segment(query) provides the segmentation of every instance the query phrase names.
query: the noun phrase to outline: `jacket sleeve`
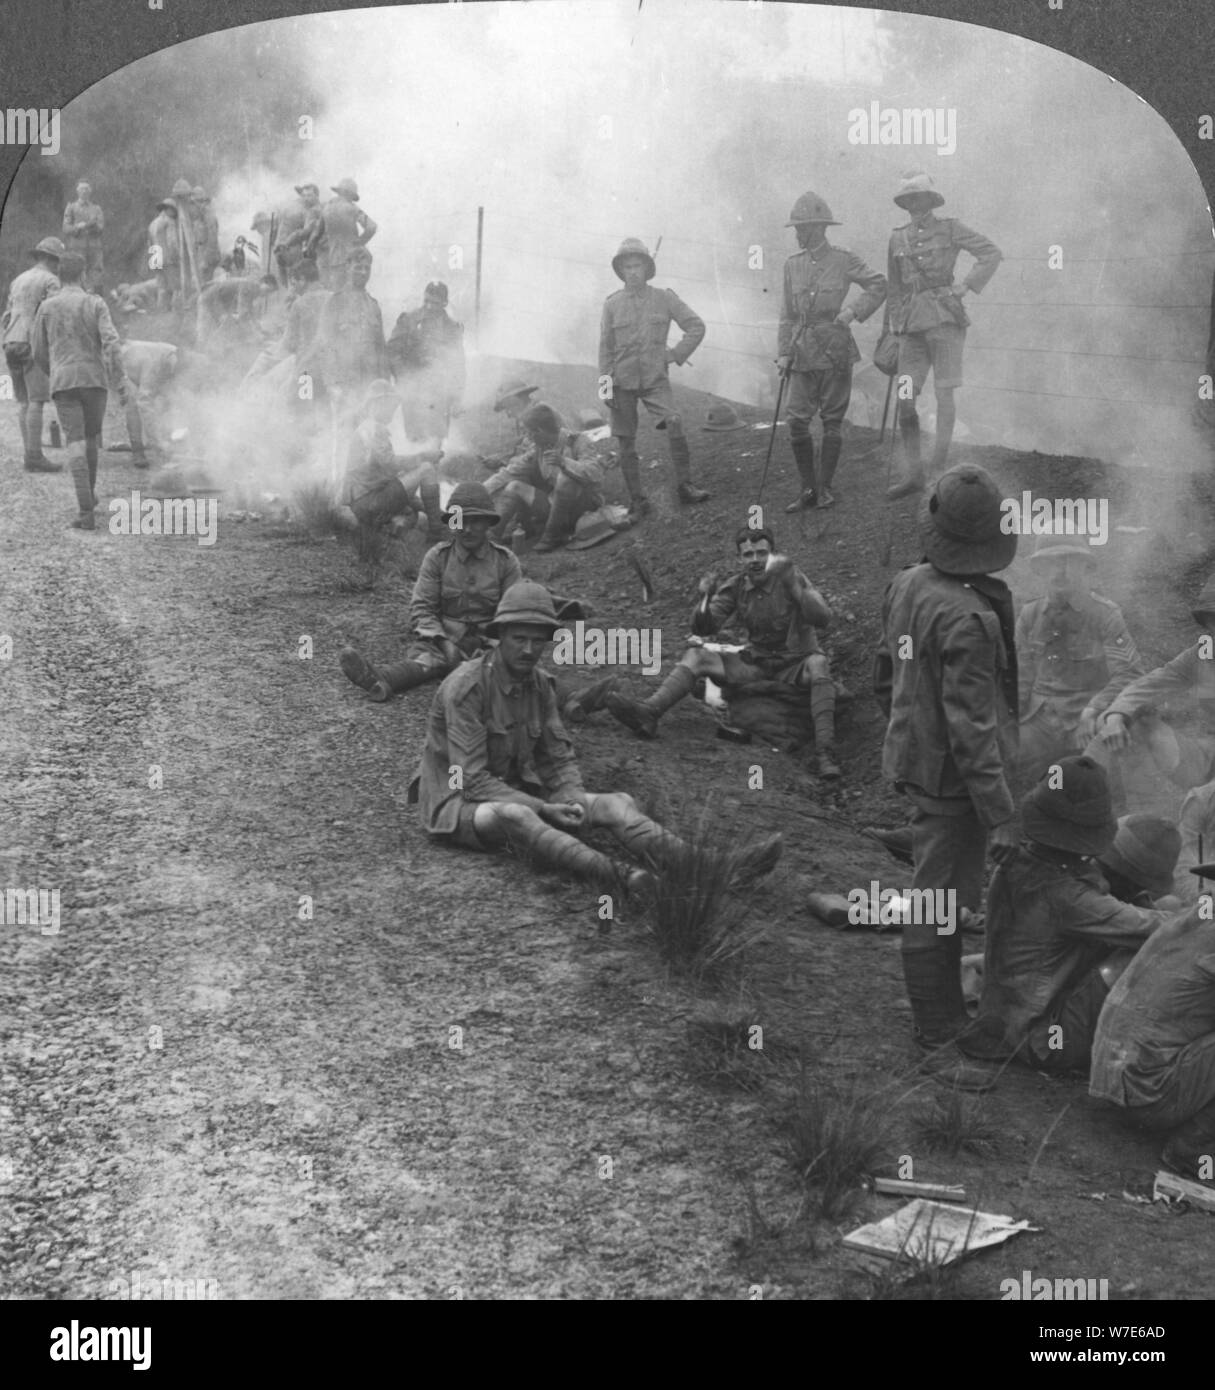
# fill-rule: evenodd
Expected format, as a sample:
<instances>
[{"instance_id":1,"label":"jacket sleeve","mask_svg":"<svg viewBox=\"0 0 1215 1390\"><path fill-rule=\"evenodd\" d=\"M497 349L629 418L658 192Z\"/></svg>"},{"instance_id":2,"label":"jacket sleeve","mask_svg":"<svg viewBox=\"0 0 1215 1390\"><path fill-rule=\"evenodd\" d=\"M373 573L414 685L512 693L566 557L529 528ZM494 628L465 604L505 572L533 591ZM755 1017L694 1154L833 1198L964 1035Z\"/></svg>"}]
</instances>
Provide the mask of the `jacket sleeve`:
<instances>
[{"instance_id":1,"label":"jacket sleeve","mask_svg":"<svg viewBox=\"0 0 1215 1390\"><path fill-rule=\"evenodd\" d=\"M1018 662L1019 702L1022 717L1028 713L1030 703L1037 676L1037 663L1032 654L1031 634L1030 604L1021 608L1016 620L1015 633L1015 644Z\"/></svg>"},{"instance_id":2,"label":"jacket sleeve","mask_svg":"<svg viewBox=\"0 0 1215 1390\"><path fill-rule=\"evenodd\" d=\"M796 607L804 620L819 629L825 629L832 621L834 616L829 605L807 576L799 570L795 570L793 583L790 587L790 594Z\"/></svg>"},{"instance_id":3,"label":"jacket sleeve","mask_svg":"<svg viewBox=\"0 0 1215 1390\"><path fill-rule=\"evenodd\" d=\"M1106 661L1111 674L1106 686L1091 698L1087 704L1097 713L1103 712L1129 684L1146 674L1141 656L1119 610L1111 609L1102 621L1101 635Z\"/></svg>"},{"instance_id":4,"label":"jacket sleeve","mask_svg":"<svg viewBox=\"0 0 1215 1390\"><path fill-rule=\"evenodd\" d=\"M998 618L994 613L975 613L953 623L942 644L941 696L950 753L984 826L991 829L1013 818L1015 808L1005 771L998 736L998 702L1004 697L997 675L997 660L1003 645Z\"/></svg>"},{"instance_id":5,"label":"jacket sleeve","mask_svg":"<svg viewBox=\"0 0 1215 1390\"><path fill-rule=\"evenodd\" d=\"M882 630L875 656L873 674L873 690L875 698L885 718L889 722L892 705L893 681L893 656L890 639L890 592L889 586L883 598L882 611Z\"/></svg>"},{"instance_id":6,"label":"jacket sleeve","mask_svg":"<svg viewBox=\"0 0 1215 1390\"><path fill-rule=\"evenodd\" d=\"M1197 674L1198 646L1187 649L1165 665L1126 685L1104 712L1108 715L1117 713L1130 721L1144 711L1153 709L1166 702L1170 696L1188 696L1195 686Z\"/></svg>"},{"instance_id":7,"label":"jacket sleeve","mask_svg":"<svg viewBox=\"0 0 1215 1390\"><path fill-rule=\"evenodd\" d=\"M672 350L675 361L681 365L686 362L705 337L706 325L673 290L667 289L665 293L667 297L671 316L684 334Z\"/></svg>"},{"instance_id":8,"label":"jacket sleeve","mask_svg":"<svg viewBox=\"0 0 1215 1390\"><path fill-rule=\"evenodd\" d=\"M1173 914L1167 911L1138 907L1123 901L1089 884L1074 883L1074 898L1069 890L1068 897L1072 899L1064 904L1057 918L1059 930L1068 936L1096 945L1107 945L1113 948L1136 948Z\"/></svg>"},{"instance_id":9,"label":"jacket sleeve","mask_svg":"<svg viewBox=\"0 0 1215 1390\"><path fill-rule=\"evenodd\" d=\"M444 637L446 633L442 622L441 599L442 565L447 553L433 548L424 556L413 591L410 608L411 626L418 637Z\"/></svg>"},{"instance_id":10,"label":"jacket sleeve","mask_svg":"<svg viewBox=\"0 0 1215 1390\"><path fill-rule=\"evenodd\" d=\"M35 363L45 375L50 376L50 364L49 341L46 319L40 307L35 316L31 334L31 348Z\"/></svg>"},{"instance_id":11,"label":"jacket sleeve","mask_svg":"<svg viewBox=\"0 0 1215 1390\"><path fill-rule=\"evenodd\" d=\"M905 319L908 290L902 281L899 258L895 255L895 249L901 234L897 231L891 236L888 248L888 260L887 283L888 288L887 303L891 331L896 333L900 332Z\"/></svg>"},{"instance_id":12,"label":"jacket sleeve","mask_svg":"<svg viewBox=\"0 0 1215 1390\"><path fill-rule=\"evenodd\" d=\"M736 583L728 582L717 588L709 601L703 622L708 633L716 633L729 624L737 612L737 598Z\"/></svg>"},{"instance_id":13,"label":"jacket sleeve","mask_svg":"<svg viewBox=\"0 0 1215 1390\"><path fill-rule=\"evenodd\" d=\"M378 225L367 213L360 209L358 214L357 221L360 228L360 234L356 241L356 245L366 245L374 236L378 229Z\"/></svg>"},{"instance_id":14,"label":"jacket sleeve","mask_svg":"<svg viewBox=\"0 0 1215 1390\"><path fill-rule=\"evenodd\" d=\"M572 742L560 718L555 692L550 681L543 683L541 701L541 737L535 752L535 767L550 797L555 802L567 801L573 796L585 792Z\"/></svg>"},{"instance_id":15,"label":"jacket sleeve","mask_svg":"<svg viewBox=\"0 0 1215 1390\"><path fill-rule=\"evenodd\" d=\"M790 263L787 259L784 268L781 310L778 334L777 357L790 354L797 315L793 299L792 278Z\"/></svg>"},{"instance_id":16,"label":"jacket sleeve","mask_svg":"<svg viewBox=\"0 0 1215 1390\"><path fill-rule=\"evenodd\" d=\"M860 286L863 293L849 306L856 322L865 322L884 302L887 295L887 281L885 276L872 270L860 257L850 252L846 272L849 281Z\"/></svg>"},{"instance_id":17,"label":"jacket sleeve","mask_svg":"<svg viewBox=\"0 0 1215 1390\"><path fill-rule=\"evenodd\" d=\"M976 261L963 282L973 293L980 293L992 277L1003 257L1002 251L990 240L954 218L952 240L954 245L968 252Z\"/></svg>"},{"instance_id":18,"label":"jacket sleeve","mask_svg":"<svg viewBox=\"0 0 1215 1390\"><path fill-rule=\"evenodd\" d=\"M600 377L610 377L613 371L614 341L608 304L605 303L601 316L600 337L598 361Z\"/></svg>"}]
</instances>

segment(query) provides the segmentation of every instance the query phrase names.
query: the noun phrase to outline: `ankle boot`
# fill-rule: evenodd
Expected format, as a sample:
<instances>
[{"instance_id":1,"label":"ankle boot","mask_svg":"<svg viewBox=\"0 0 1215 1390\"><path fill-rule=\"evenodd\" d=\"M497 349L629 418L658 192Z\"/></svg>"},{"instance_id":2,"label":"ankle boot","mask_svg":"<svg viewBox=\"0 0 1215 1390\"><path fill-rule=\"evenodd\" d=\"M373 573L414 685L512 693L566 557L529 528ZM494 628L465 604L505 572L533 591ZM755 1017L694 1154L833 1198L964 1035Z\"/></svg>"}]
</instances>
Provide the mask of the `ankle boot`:
<instances>
[{"instance_id":1,"label":"ankle boot","mask_svg":"<svg viewBox=\"0 0 1215 1390\"><path fill-rule=\"evenodd\" d=\"M635 449L633 440L621 440L619 461L622 477L629 495L630 503L628 516L631 522L635 522L650 514L652 509L649 501L644 494L640 473L640 461Z\"/></svg>"},{"instance_id":2,"label":"ankle boot","mask_svg":"<svg viewBox=\"0 0 1215 1390\"><path fill-rule=\"evenodd\" d=\"M836 693L834 682L828 677L814 680L810 688L810 709L814 726L816 759L818 771L821 776L832 779L840 777L841 773L832 756L835 735L834 720Z\"/></svg>"},{"instance_id":3,"label":"ankle boot","mask_svg":"<svg viewBox=\"0 0 1215 1390\"><path fill-rule=\"evenodd\" d=\"M1211 1185L1215 1184L1215 1100L1207 1105L1172 1133L1162 1151L1162 1161L1169 1168L1182 1176Z\"/></svg>"},{"instance_id":4,"label":"ankle boot","mask_svg":"<svg viewBox=\"0 0 1215 1390\"><path fill-rule=\"evenodd\" d=\"M501 494L495 504L500 520L489 533L491 538L500 544L509 546L523 506L518 498L512 495Z\"/></svg>"},{"instance_id":5,"label":"ankle boot","mask_svg":"<svg viewBox=\"0 0 1215 1390\"><path fill-rule=\"evenodd\" d=\"M96 503L90 480L85 445L81 440L69 445L67 464L72 478L81 520L87 516L89 525L93 522L93 513Z\"/></svg>"},{"instance_id":6,"label":"ankle boot","mask_svg":"<svg viewBox=\"0 0 1215 1390\"><path fill-rule=\"evenodd\" d=\"M698 503L709 499L710 495L707 491L695 485L691 479L690 451L686 438L682 433L674 434L668 431L668 447L677 483L677 497L685 503Z\"/></svg>"},{"instance_id":7,"label":"ankle boot","mask_svg":"<svg viewBox=\"0 0 1215 1390\"><path fill-rule=\"evenodd\" d=\"M819 473L819 491L818 504L820 508L826 508L835 504L830 488L837 466L842 447L842 439L838 436L825 436L822 442L822 455Z\"/></svg>"},{"instance_id":8,"label":"ankle boot","mask_svg":"<svg viewBox=\"0 0 1215 1390\"><path fill-rule=\"evenodd\" d=\"M418 492L428 519L427 539L430 544L434 544L445 539L449 533L444 523L438 483L423 482L419 485Z\"/></svg>"},{"instance_id":9,"label":"ankle boot","mask_svg":"<svg viewBox=\"0 0 1215 1390\"><path fill-rule=\"evenodd\" d=\"M373 693L373 698L386 699L432 681L439 680L448 673L451 667L430 667L414 661L406 660L387 665L380 668L379 676L386 693L381 697Z\"/></svg>"},{"instance_id":10,"label":"ankle boot","mask_svg":"<svg viewBox=\"0 0 1215 1390\"><path fill-rule=\"evenodd\" d=\"M607 696L604 703L611 714L619 721L643 738L652 739L656 737L658 722L663 713L692 692L697 679L689 667L679 663L655 693L643 702L614 693Z\"/></svg>"},{"instance_id":11,"label":"ankle boot","mask_svg":"<svg viewBox=\"0 0 1215 1390\"><path fill-rule=\"evenodd\" d=\"M802 492L796 501L785 508L787 513L793 513L818 506L818 485L815 467L814 443L809 435L791 438L791 445L800 480L802 485Z\"/></svg>"},{"instance_id":12,"label":"ankle boot","mask_svg":"<svg viewBox=\"0 0 1215 1390\"><path fill-rule=\"evenodd\" d=\"M902 482L890 488L887 493L887 500L895 500L923 489L925 482L925 473L921 455L920 428L918 415L898 420L903 457L906 465L906 476Z\"/></svg>"},{"instance_id":13,"label":"ankle boot","mask_svg":"<svg viewBox=\"0 0 1215 1390\"><path fill-rule=\"evenodd\" d=\"M533 549L538 553L547 553L564 546L572 536L577 514L577 502L562 492L554 491L550 500L550 510L543 534Z\"/></svg>"}]
</instances>

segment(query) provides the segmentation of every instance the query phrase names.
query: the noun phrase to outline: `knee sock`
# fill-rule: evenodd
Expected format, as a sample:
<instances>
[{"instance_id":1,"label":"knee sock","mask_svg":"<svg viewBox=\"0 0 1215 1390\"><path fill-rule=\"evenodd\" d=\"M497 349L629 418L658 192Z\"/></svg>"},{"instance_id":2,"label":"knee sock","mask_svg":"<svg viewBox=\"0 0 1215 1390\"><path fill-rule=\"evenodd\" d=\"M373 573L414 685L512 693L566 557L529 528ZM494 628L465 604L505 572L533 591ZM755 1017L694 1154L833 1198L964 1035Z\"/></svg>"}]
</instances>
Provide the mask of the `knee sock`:
<instances>
[{"instance_id":1,"label":"knee sock","mask_svg":"<svg viewBox=\"0 0 1215 1390\"><path fill-rule=\"evenodd\" d=\"M656 715L660 715L691 693L696 683L696 677L689 666L681 664L677 665L655 693L642 702L645 707Z\"/></svg>"},{"instance_id":2,"label":"knee sock","mask_svg":"<svg viewBox=\"0 0 1215 1390\"><path fill-rule=\"evenodd\" d=\"M836 698L836 689L832 678L815 679L810 685L810 708L814 727L816 748L828 748L833 745L835 732L834 717Z\"/></svg>"}]
</instances>

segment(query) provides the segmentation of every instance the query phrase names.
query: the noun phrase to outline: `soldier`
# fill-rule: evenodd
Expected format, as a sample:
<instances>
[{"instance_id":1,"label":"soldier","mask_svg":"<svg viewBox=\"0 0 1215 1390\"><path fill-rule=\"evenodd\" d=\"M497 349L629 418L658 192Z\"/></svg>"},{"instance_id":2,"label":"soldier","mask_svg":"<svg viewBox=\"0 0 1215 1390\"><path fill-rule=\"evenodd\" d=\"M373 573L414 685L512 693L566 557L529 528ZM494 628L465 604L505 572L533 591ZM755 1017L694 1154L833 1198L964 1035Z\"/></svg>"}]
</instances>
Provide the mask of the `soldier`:
<instances>
[{"instance_id":1,"label":"soldier","mask_svg":"<svg viewBox=\"0 0 1215 1390\"><path fill-rule=\"evenodd\" d=\"M507 591L486 631L499 645L460 666L442 684L431 707L419 772L410 789L428 834L460 848L490 850L508 845L531 863L559 869L610 890L624 880L630 893L649 886L650 876L644 869L620 867L576 837L588 829L606 829L630 855L656 867L688 852L682 841L645 816L626 793L587 793L560 715L553 677L538 667L541 655L559 624L551 597L542 586L524 580ZM740 876L753 878L772 869L779 858L784 841L776 834L757 844L747 855Z\"/></svg>"},{"instance_id":2,"label":"soldier","mask_svg":"<svg viewBox=\"0 0 1215 1390\"><path fill-rule=\"evenodd\" d=\"M95 530L95 489L100 438L106 408L107 376L115 383L120 401L125 405L129 391L120 354L120 341L104 299L83 289L84 257L67 251L60 258L58 272L61 288L41 304L34 322L32 344L35 361L49 377L51 393L68 450L68 464L75 488L80 515L71 524L74 529Z\"/></svg>"},{"instance_id":3,"label":"soldier","mask_svg":"<svg viewBox=\"0 0 1215 1390\"><path fill-rule=\"evenodd\" d=\"M787 225L794 228L800 250L786 260L778 348L778 366L790 381L787 408L791 444L802 485L801 496L785 510L790 513L811 507L829 507L835 502L830 489L842 447L841 428L851 397L852 367L861 357L848 327L851 322L865 322L886 298L886 277L871 270L855 253L830 245L824 229L836 223L827 204L814 192L806 192L795 202ZM816 413L821 413L823 433L821 467L816 471L810 423ZM863 293L848 307L843 307L851 283L860 286Z\"/></svg>"},{"instance_id":4,"label":"soldier","mask_svg":"<svg viewBox=\"0 0 1215 1390\"><path fill-rule=\"evenodd\" d=\"M894 231L889 245L888 268L891 331L899 335L898 377L910 377L913 398L897 400L897 416L908 476L887 492L892 501L925 487L916 401L932 369L937 405L937 424L932 465L934 476L944 470L956 418L955 389L962 384L962 357L968 318L962 302L966 292L981 293L1003 257L999 248L955 218L937 218L931 210L945 203L927 172L906 173L893 201L912 215L912 221ZM976 260L962 284L954 283L956 260L963 249Z\"/></svg>"},{"instance_id":5,"label":"soldier","mask_svg":"<svg viewBox=\"0 0 1215 1390\"><path fill-rule=\"evenodd\" d=\"M244 386L274 372L268 383L283 391L294 424L302 429L317 428L317 406L326 400L325 386L319 372L317 343L321 314L330 296L319 284L319 273L314 261L302 258L290 269L289 282L293 297L288 310L283 332L277 342L263 350L245 378Z\"/></svg>"},{"instance_id":6,"label":"soldier","mask_svg":"<svg viewBox=\"0 0 1215 1390\"><path fill-rule=\"evenodd\" d=\"M888 585L883 604L883 635L875 666L875 694L889 721L883 751L883 771L913 803L914 889L955 891L958 908L978 909L989 833L994 857L1005 858L1017 844L1011 786L1017 749L1017 681L1012 597L1005 583L993 577L1016 557L1017 535L1003 533L1001 495L990 475L977 467L956 467L942 476L920 510L919 527L925 559L902 570ZM947 1047L968 1023L960 983L961 933L938 934L935 924L908 924L903 929L902 962L917 1042L931 1053L939 1078L965 1089L988 1089L992 1080Z\"/></svg>"},{"instance_id":7,"label":"soldier","mask_svg":"<svg viewBox=\"0 0 1215 1390\"><path fill-rule=\"evenodd\" d=\"M522 417L533 405L531 398L539 388L519 378L509 378L500 384L496 394L493 409L494 413L505 413L515 426L516 430L515 452L528 446L529 442L527 432L522 423Z\"/></svg>"},{"instance_id":8,"label":"soldier","mask_svg":"<svg viewBox=\"0 0 1215 1390\"><path fill-rule=\"evenodd\" d=\"M1191 909L1172 918L1148 939L1115 984L1102 1008L1093 1042L1089 1095L1120 1107L1134 1126L1151 1131L1172 1131L1160 1155L1165 1166L1190 1179L1211 1184L1215 1166L1215 922L1211 921L1210 896L1205 893ZM1215 865L1206 863L1192 871L1203 877L1215 876Z\"/></svg>"},{"instance_id":9,"label":"soldier","mask_svg":"<svg viewBox=\"0 0 1215 1390\"><path fill-rule=\"evenodd\" d=\"M270 264L282 284L288 284L292 268L300 262L315 232L319 237L321 212L318 184L311 182L295 186L296 198L284 203L275 213L272 220L270 239L272 260Z\"/></svg>"},{"instance_id":10,"label":"soldier","mask_svg":"<svg viewBox=\"0 0 1215 1390\"><path fill-rule=\"evenodd\" d=\"M1191 613L1205 635L1167 664L1125 685L1101 716L1096 741L1088 748L1091 755L1106 764L1131 750L1146 750L1161 773L1180 788L1196 788L1215 778L1215 574L1204 586Z\"/></svg>"},{"instance_id":11,"label":"soldier","mask_svg":"<svg viewBox=\"0 0 1215 1390\"><path fill-rule=\"evenodd\" d=\"M956 1043L963 1055L993 1063L1011 1058L1044 1071L1088 1071L1093 1034L1107 993L1142 943L1169 918L1170 912L1134 905L1115 896L1091 861L1114 847L1118 833L1105 772L1087 756L1066 756L1059 762L1057 775L1045 774L1021 805L1025 840L992 874L987 900L983 987L977 1018ZM1161 897L1169 892L1180 839L1174 826L1144 817L1171 835L1171 855L1166 850L1148 876ZM1136 832L1123 837L1124 847L1141 848ZM1137 870L1126 860L1114 859L1135 874Z\"/></svg>"},{"instance_id":12,"label":"soldier","mask_svg":"<svg viewBox=\"0 0 1215 1390\"><path fill-rule=\"evenodd\" d=\"M102 293L103 271L103 250L104 214L99 205L92 201L90 183L81 180L76 186L76 199L65 207L63 219L63 236L67 249L79 252L85 259L84 288L97 293Z\"/></svg>"},{"instance_id":13,"label":"soldier","mask_svg":"<svg viewBox=\"0 0 1215 1390\"><path fill-rule=\"evenodd\" d=\"M346 287L346 278L352 267L351 252L369 242L377 231L377 225L363 209L357 206L360 194L353 178L344 178L331 189L337 196L325 202L304 246L306 254L315 257L322 272L322 278L329 289L336 290Z\"/></svg>"},{"instance_id":14,"label":"soldier","mask_svg":"<svg viewBox=\"0 0 1215 1390\"><path fill-rule=\"evenodd\" d=\"M32 250L33 265L11 281L6 309L0 324L3 334L3 348L18 406L18 419L23 445L25 470L32 472L60 472L62 466L46 458L42 445L44 406L50 399L50 384L45 372L35 363L32 346L33 327L38 310L44 299L58 291L60 285L57 274L60 259L65 249L62 241L54 237L45 237Z\"/></svg>"},{"instance_id":15,"label":"soldier","mask_svg":"<svg viewBox=\"0 0 1215 1390\"><path fill-rule=\"evenodd\" d=\"M602 506L603 469L585 437L577 432L566 430L555 410L540 402L526 410L520 421L530 443L529 451L519 453L485 483L491 497L501 493L501 518L496 535L508 544L517 521L522 523L526 534L541 526L545 528L535 550L544 553L561 547L572 538L576 522L583 513Z\"/></svg>"},{"instance_id":16,"label":"soldier","mask_svg":"<svg viewBox=\"0 0 1215 1390\"><path fill-rule=\"evenodd\" d=\"M182 280L181 239L179 232L179 212L177 202L170 197L157 203L157 215L148 227L148 251L149 267L154 271L158 284L157 309L163 312L181 307Z\"/></svg>"},{"instance_id":17,"label":"soldier","mask_svg":"<svg viewBox=\"0 0 1215 1390\"><path fill-rule=\"evenodd\" d=\"M171 342L123 341L120 352L124 371L129 387L124 407L133 467L144 470L150 466L147 450L149 444L155 454L163 454L167 435L157 418L157 407L163 400L177 374L183 350Z\"/></svg>"},{"instance_id":18,"label":"soldier","mask_svg":"<svg viewBox=\"0 0 1215 1390\"><path fill-rule=\"evenodd\" d=\"M689 647L671 674L645 702L612 693L604 703L615 718L643 738L654 739L661 715L689 694L702 676L734 686L760 680L779 681L808 690L814 724L817 771L829 780L842 776L833 756L835 690L826 656L820 650L817 632L832 620L832 611L811 581L785 557L774 554L775 542L771 528L742 528L735 536L740 572L717 586L711 576L700 582L701 597L692 619L692 632L698 637L712 634L731 624L743 629L748 645L739 653L714 653L697 644Z\"/></svg>"},{"instance_id":19,"label":"soldier","mask_svg":"<svg viewBox=\"0 0 1215 1390\"><path fill-rule=\"evenodd\" d=\"M319 314L315 354L326 387L348 397L346 410L352 410L354 401L361 397L373 379L389 377L382 313L378 303L366 290L372 267L372 254L360 245L349 252L348 285L330 295Z\"/></svg>"},{"instance_id":20,"label":"soldier","mask_svg":"<svg viewBox=\"0 0 1215 1390\"><path fill-rule=\"evenodd\" d=\"M339 658L343 673L377 702L388 701L393 695L445 676L461 662L485 649L488 626L504 593L523 576L515 554L489 539L489 528L499 519L488 493L480 484L462 483L455 488L442 518L450 526L454 520L453 534L427 551L418 574L411 603L411 625L415 634L404 661L375 668L353 648L344 648Z\"/></svg>"},{"instance_id":21,"label":"soldier","mask_svg":"<svg viewBox=\"0 0 1215 1390\"><path fill-rule=\"evenodd\" d=\"M450 417L459 412L465 384L464 329L447 314L448 287L440 281L426 285L422 307L400 314L387 344L388 357L401 391L403 421L408 438L417 440L446 438Z\"/></svg>"},{"instance_id":22,"label":"soldier","mask_svg":"<svg viewBox=\"0 0 1215 1390\"><path fill-rule=\"evenodd\" d=\"M197 186L192 189L190 197L191 215L194 229L196 261L201 284L206 285L211 281L220 262L218 221L211 207L211 199L202 186Z\"/></svg>"},{"instance_id":23,"label":"soldier","mask_svg":"<svg viewBox=\"0 0 1215 1390\"><path fill-rule=\"evenodd\" d=\"M420 455L409 458L395 455L388 426L401 400L389 381L382 379L371 382L364 404L364 418L355 429L350 439L345 484L345 500L361 524L371 527L407 513L412 517L422 509L429 519L428 540L431 544L442 541L446 535L434 454Z\"/></svg>"},{"instance_id":24,"label":"soldier","mask_svg":"<svg viewBox=\"0 0 1215 1390\"><path fill-rule=\"evenodd\" d=\"M684 364L705 336L705 324L672 290L654 288L647 283L657 274L654 260L640 239L626 238L613 258L612 268L625 287L607 298L602 314L599 355L600 389L609 407L613 434L618 441L620 467L630 496L630 519L635 522L650 514L651 506L643 491L635 445L640 401L657 420L657 428L665 428L679 499L687 504L707 501L709 494L692 483L690 454L680 415L676 411L668 374L669 363ZM673 349L666 346L672 319L684 333Z\"/></svg>"},{"instance_id":25,"label":"soldier","mask_svg":"<svg viewBox=\"0 0 1215 1390\"><path fill-rule=\"evenodd\" d=\"M279 288L277 280L271 274L256 280L250 277L237 277L221 280L204 286L198 298L197 315L197 340L200 350L216 350L217 344L227 351L242 342L255 341L261 330L259 326Z\"/></svg>"}]
</instances>

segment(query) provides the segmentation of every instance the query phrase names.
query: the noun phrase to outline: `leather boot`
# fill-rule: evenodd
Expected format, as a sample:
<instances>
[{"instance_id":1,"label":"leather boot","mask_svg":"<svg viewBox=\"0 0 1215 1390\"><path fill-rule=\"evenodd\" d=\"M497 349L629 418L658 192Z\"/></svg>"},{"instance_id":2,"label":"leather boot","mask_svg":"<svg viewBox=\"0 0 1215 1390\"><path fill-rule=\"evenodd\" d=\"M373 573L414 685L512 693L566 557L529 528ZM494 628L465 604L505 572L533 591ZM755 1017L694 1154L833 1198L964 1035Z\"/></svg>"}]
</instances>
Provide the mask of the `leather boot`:
<instances>
[{"instance_id":1,"label":"leather boot","mask_svg":"<svg viewBox=\"0 0 1215 1390\"><path fill-rule=\"evenodd\" d=\"M447 538L448 532L443 520L443 511L440 499L440 490L437 482L422 482L417 489L428 519L427 534L427 542L432 545Z\"/></svg>"},{"instance_id":2,"label":"leather boot","mask_svg":"<svg viewBox=\"0 0 1215 1390\"><path fill-rule=\"evenodd\" d=\"M501 494L501 500L494 504L501 519L490 532L490 537L498 543L509 547L519 518L523 508L519 499L513 495Z\"/></svg>"},{"instance_id":3,"label":"leather boot","mask_svg":"<svg viewBox=\"0 0 1215 1390\"><path fill-rule=\"evenodd\" d=\"M818 506L818 486L815 464L814 443L809 435L791 438L791 445L802 486L802 492L796 501L785 508L786 513L793 513Z\"/></svg>"},{"instance_id":4,"label":"leather boot","mask_svg":"<svg viewBox=\"0 0 1215 1390\"><path fill-rule=\"evenodd\" d=\"M73 481L79 512L78 519L71 524L77 529L95 529L94 510L96 503L89 477L89 470L85 443L78 441L69 446L67 463Z\"/></svg>"},{"instance_id":5,"label":"leather boot","mask_svg":"<svg viewBox=\"0 0 1215 1390\"><path fill-rule=\"evenodd\" d=\"M1212 1101L1172 1133L1162 1151L1162 1162L1173 1171L1192 1180L1215 1187L1215 1101Z\"/></svg>"},{"instance_id":6,"label":"leather boot","mask_svg":"<svg viewBox=\"0 0 1215 1390\"><path fill-rule=\"evenodd\" d=\"M681 664L677 665L656 692L643 702L614 693L605 698L605 706L615 718L641 737L651 739L656 738L658 721L663 713L691 693L696 683L696 677L690 667Z\"/></svg>"},{"instance_id":7,"label":"leather boot","mask_svg":"<svg viewBox=\"0 0 1215 1390\"><path fill-rule=\"evenodd\" d=\"M628 518L631 524L635 524L646 517L652 514L652 505L643 490L640 473L640 461L631 439L621 441L619 460L621 472L630 500Z\"/></svg>"},{"instance_id":8,"label":"leather boot","mask_svg":"<svg viewBox=\"0 0 1215 1390\"><path fill-rule=\"evenodd\" d=\"M834 681L828 678L813 680L810 689L810 708L814 726L817 769L820 776L829 779L838 779L843 775L832 757L834 742L834 717L836 694Z\"/></svg>"},{"instance_id":9,"label":"leather boot","mask_svg":"<svg viewBox=\"0 0 1215 1390\"><path fill-rule=\"evenodd\" d=\"M675 434L668 429L668 446L677 484L677 495L680 501L687 503L699 503L709 499L710 495L707 491L695 485L691 480L691 467L689 446L683 433Z\"/></svg>"},{"instance_id":10,"label":"leather boot","mask_svg":"<svg viewBox=\"0 0 1215 1390\"><path fill-rule=\"evenodd\" d=\"M621 679L617 676L607 676L569 697L564 703L561 710L563 719L568 723L582 723L593 713L603 707L607 696L615 691Z\"/></svg>"},{"instance_id":11,"label":"leather boot","mask_svg":"<svg viewBox=\"0 0 1215 1390\"><path fill-rule=\"evenodd\" d=\"M918 415L898 419L903 456L906 467L906 476L903 481L887 490L887 500L896 500L924 489L926 479L921 454L920 427Z\"/></svg>"},{"instance_id":12,"label":"leather boot","mask_svg":"<svg viewBox=\"0 0 1215 1390\"><path fill-rule=\"evenodd\" d=\"M452 667L430 666L408 660L380 667L380 679L387 693L381 696L373 692L373 699L387 699L394 695L443 678Z\"/></svg>"},{"instance_id":13,"label":"leather boot","mask_svg":"<svg viewBox=\"0 0 1215 1390\"><path fill-rule=\"evenodd\" d=\"M838 436L825 436L822 442L821 465L819 471L819 488L818 507L826 508L834 505L834 497L829 489L835 473L842 447L842 439Z\"/></svg>"},{"instance_id":14,"label":"leather boot","mask_svg":"<svg viewBox=\"0 0 1215 1390\"><path fill-rule=\"evenodd\" d=\"M542 537L534 547L535 553L547 553L563 547L572 537L574 525L578 512L578 501L563 491L554 490L550 500L550 510Z\"/></svg>"},{"instance_id":15,"label":"leather boot","mask_svg":"<svg viewBox=\"0 0 1215 1390\"><path fill-rule=\"evenodd\" d=\"M43 453L42 440L44 413L44 405L40 402L29 402L19 415L22 426L22 434L24 446L24 470L32 472L54 473L62 471L62 465L52 462Z\"/></svg>"}]
</instances>

